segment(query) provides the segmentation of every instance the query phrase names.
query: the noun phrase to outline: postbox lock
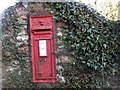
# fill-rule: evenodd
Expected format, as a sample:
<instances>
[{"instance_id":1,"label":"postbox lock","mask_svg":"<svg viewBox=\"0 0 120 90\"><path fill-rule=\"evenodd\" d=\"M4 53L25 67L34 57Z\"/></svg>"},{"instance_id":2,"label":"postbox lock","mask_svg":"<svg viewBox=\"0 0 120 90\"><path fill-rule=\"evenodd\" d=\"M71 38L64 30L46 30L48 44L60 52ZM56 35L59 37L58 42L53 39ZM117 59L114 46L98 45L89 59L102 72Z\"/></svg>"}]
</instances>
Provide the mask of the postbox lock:
<instances>
[{"instance_id":1,"label":"postbox lock","mask_svg":"<svg viewBox=\"0 0 120 90\"><path fill-rule=\"evenodd\" d=\"M40 58L40 60L38 61L42 62L46 62L46 58Z\"/></svg>"}]
</instances>

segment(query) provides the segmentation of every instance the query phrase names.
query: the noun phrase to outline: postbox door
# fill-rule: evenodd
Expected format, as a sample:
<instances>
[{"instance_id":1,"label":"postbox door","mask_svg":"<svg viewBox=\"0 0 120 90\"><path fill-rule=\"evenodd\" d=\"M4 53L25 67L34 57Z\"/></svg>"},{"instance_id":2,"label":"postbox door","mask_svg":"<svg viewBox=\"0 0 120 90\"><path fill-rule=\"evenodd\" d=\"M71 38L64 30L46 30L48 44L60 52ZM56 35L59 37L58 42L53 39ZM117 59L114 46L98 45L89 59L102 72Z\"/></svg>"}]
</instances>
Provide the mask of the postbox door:
<instances>
[{"instance_id":1,"label":"postbox door","mask_svg":"<svg viewBox=\"0 0 120 90\"><path fill-rule=\"evenodd\" d=\"M32 55L32 62L33 78L33 82L55 82L56 80L56 72L55 59L55 55L53 53L54 49L55 50L53 34L54 34L54 27L53 20L52 16L31 16L30 19L30 31L31 39Z\"/></svg>"},{"instance_id":2,"label":"postbox door","mask_svg":"<svg viewBox=\"0 0 120 90\"><path fill-rule=\"evenodd\" d=\"M51 46L52 40L50 39L35 39L35 59L36 57L35 62L36 66L35 64L36 68L35 66L36 74L36 78L39 79L50 79L51 78L52 79L53 75L52 71L53 73L52 66L52 52L51 48L52 50Z\"/></svg>"}]
</instances>

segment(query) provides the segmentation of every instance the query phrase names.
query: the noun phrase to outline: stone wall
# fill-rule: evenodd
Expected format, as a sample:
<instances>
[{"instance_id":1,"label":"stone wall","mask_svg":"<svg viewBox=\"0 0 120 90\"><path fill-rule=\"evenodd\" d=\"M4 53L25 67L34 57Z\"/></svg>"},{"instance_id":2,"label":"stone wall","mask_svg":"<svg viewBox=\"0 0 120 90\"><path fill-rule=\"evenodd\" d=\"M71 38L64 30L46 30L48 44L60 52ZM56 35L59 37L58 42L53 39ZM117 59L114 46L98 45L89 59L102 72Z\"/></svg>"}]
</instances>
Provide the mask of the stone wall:
<instances>
[{"instance_id":1,"label":"stone wall","mask_svg":"<svg viewBox=\"0 0 120 90\"><path fill-rule=\"evenodd\" d=\"M91 84L96 84L96 83L100 84L97 82L95 83L90 80L93 80L89 78L88 75L91 75L91 71L90 74L88 71L90 70L86 70L89 68L83 69L80 64L78 67L82 69L77 70L71 66L75 63L73 62L72 61L73 64L72 65L68 64L69 60L73 61L71 57L67 57L69 56L69 54L61 39L63 39L61 37L63 34L65 30L64 31L63 26L66 24L64 23L59 21L54 21L55 27L55 32L54 36L56 40L56 49L55 54L56 54L57 78L57 82L53 83L33 83L32 80L32 62L31 55L32 57L31 51L30 36L29 21L29 17L32 16L50 15L50 13L48 10L47 4L43 3L18 3L14 6L10 7L9 8L5 10L5 14L2 16L4 16L2 20L3 26L2 24L3 38L2 48L3 50L3 85L4 87L13 88L53 88L70 87L74 87L78 85L78 86L82 84L84 86L88 82L84 81L84 80L88 80L87 79L93 83ZM97 21L95 25L99 25L99 23L104 23L101 21L105 19L101 18L100 21L102 22L97 22L99 21L99 18L97 18L96 17ZM96 82L97 78L97 74L89 77L93 78L92 77L94 76ZM80 12L89 12L86 10L82 10L82 8ZM117 86L119 82L115 81L115 83ZM95 13L91 9L90 11L93 13ZM114 83L113 79L109 79L113 82ZM96 19L95 18L91 18L94 19ZM54 19L54 14L53 17ZM85 63L84 61L83 64ZM94 70L93 73L94 75ZM74 77L76 76L77 78ZM75 80L76 82L73 81ZM85 70L85 74L84 72Z\"/></svg>"},{"instance_id":2,"label":"stone wall","mask_svg":"<svg viewBox=\"0 0 120 90\"><path fill-rule=\"evenodd\" d=\"M49 83L36 83L34 86L32 82L32 73L31 66L32 62L31 57L31 50L29 25L29 17L32 16L50 15L50 14L47 10L45 3L36 3L38 4L32 3L18 3L13 7L12 6L13 14L10 7L7 11L6 9L6 13L10 13L9 18L7 19L11 19L9 23L7 20L8 24L5 28L3 25L3 56L8 58L2 61L7 61L7 64L4 64L3 67L3 79L4 77L3 83L3 87L26 87L26 86L25 85L26 83L31 84L27 86L28 87L38 87L40 88L45 87L49 88L54 87L60 87L60 84L63 83L63 84L66 82L64 77L62 73L64 72L64 67L63 69L64 63L68 63L68 57L67 52L64 52L67 54L63 55L62 52L66 51L61 43L62 43L61 39L63 28L62 28L65 24L61 22L54 22L55 26L55 30L56 44L57 44L56 49L56 58L57 78L57 82L53 84ZM12 49L16 51L10 51L8 47L8 49L4 48L7 43L9 45L10 42L12 44L11 47L15 47ZM25 78L31 78L28 80L24 79L27 81L24 83L23 82L23 86L20 86L23 78L23 80L24 80L23 76L25 76ZM11 78L11 74L13 74L13 73L18 75L17 78L13 75ZM16 32L14 25L14 24L18 27ZM3 21L4 23L4 21L6 17L4 17ZM28 74L27 75L22 75L24 74ZM13 19L13 22L10 22L12 21ZM9 44L8 41L9 39ZM15 36L14 34L15 32ZM13 56L12 54L13 52ZM16 82L16 86L15 84ZM6 22L5 23L6 25ZM27 76L29 77L26 77ZM17 85L18 84L20 85Z\"/></svg>"}]
</instances>

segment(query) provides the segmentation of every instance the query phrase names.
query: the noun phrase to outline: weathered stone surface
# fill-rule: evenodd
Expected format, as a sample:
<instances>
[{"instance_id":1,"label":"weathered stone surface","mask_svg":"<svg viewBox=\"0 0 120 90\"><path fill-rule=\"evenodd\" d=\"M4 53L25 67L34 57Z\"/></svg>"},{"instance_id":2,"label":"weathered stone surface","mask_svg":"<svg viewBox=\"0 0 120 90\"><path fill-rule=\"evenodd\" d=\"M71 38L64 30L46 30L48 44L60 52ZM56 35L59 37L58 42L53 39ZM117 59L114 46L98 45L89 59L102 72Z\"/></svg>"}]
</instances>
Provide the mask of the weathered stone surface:
<instances>
[{"instance_id":1,"label":"weathered stone surface","mask_svg":"<svg viewBox=\"0 0 120 90\"><path fill-rule=\"evenodd\" d=\"M7 56L10 56L11 55L10 52L5 52L6 57Z\"/></svg>"},{"instance_id":2,"label":"weathered stone surface","mask_svg":"<svg viewBox=\"0 0 120 90\"><path fill-rule=\"evenodd\" d=\"M57 28L61 28L66 24L62 22L57 22L57 26L56 24Z\"/></svg>"},{"instance_id":3,"label":"weathered stone surface","mask_svg":"<svg viewBox=\"0 0 120 90\"><path fill-rule=\"evenodd\" d=\"M28 12L23 6L19 5L17 5L15 10L16 10L17 21L20 25L18 31L19 29L19 31L17 35L18 36L12 36L16 39L15 41L9 37L11 37L12 34L11 33L13 32L13 28L11 27L8 28L11 30L7 31L6 30L7 34L4 34L4 38L9 38L10 42L12 42L17 47L16 52L20 54L19 55L21 54L21 56L18 56L23 60L18 60L17 54L15 55L14 56L15 61L14 59L13 61L13 57L10 57L11 56L11 52L5 51L7 52L5 52L8 57L9 55L9 58L10 59L6 59L10 61L11 65L9 65L5 71L7 73L11 72L12 73L17 73L19 75L18 77L20 78L19 76L24 76L23 75L23 72L25 72L29 74L29 75L32 74L31 69L32 68L31 65L31 55L32 55L30 50L29 50L31 47L29 41L30 43L29 31L27 26L29 26L27 22L28 18L27 19ZM67 63L68 61L68 56L63 56L62 54L64 47L63 45L59 45L58 47L57 45L56 51L57 53L61 53L61 55L60 55L56 58L57 74L57 80L56 84L57 82L60 83L64 83L66 82L64 77L63 74L64 70L63 65L63 63ZM36 12L38 16L39 15L49 15L49 12L45 9L43 4L36 4L32 5L31 7L31 4L28 8L29 12L30 15L34 15ZM56 23L58 24L55 23L55 28L56 26L55 33L56 31L55 35L57 36L56 40L57 42L55 43L62 43L62 41L60 39L62 35L62 28L64 25L64 23L60 22ZM39 85L38 83L38 87L42 88L43 87L47 87L47 88L55 86L49 83L44 84L44 85L40 83ZM20 61L24 62L23 67L25 68L20 67L21 63ZM14 18L14 15L13 16ZM17 71L19 72L16 72ZM56 85L57 87L57 84ZM59 87L59 84L58 85Z\"/></svg>"},{"instance_id":4,"label":"weathered stone surface","mask_svg":"<svg viewBox=\"0 0 120 90\"><path fill-rule=\"evenodd\" d=\"M19 8L21 7L17 7L16 9L17 15L23 17L22 15L24 15L24 16L28 14L28 12L27 11L22 8L24 7Z\"/></svg>"},{"instance_id":5,"label":"weathered stone surface","mask_svg":"<svg viewBox=\"0 0 120 90\"><path fill-rule=\"evenodd\" d=\"M24 41L29 39L29 36L27 35L19 35L21 36L17 36L17 40L20 41Z\"/></svg>"},{"instance_id":6,"label":"weathered stone surface","mask_svg":"<svg viewBox=\"0 0 120 90\"><path fill-rule=\"evenodd\" d=\"M19 24L23 24L21 25L27 24L27 21L22 19L18 19Z\"/></svg>"},{"instance_id":7,"label":"weathered stone surface","mask_svg":"<svg viewBox=\"0 0 120 90\"><path fill-rule=\"evenodd\" d=\"M60 83L65 83L65 78L62 76L58 74L57 75L57 81L62 82Z\"/></svg>"},{"instance_id":8,"label":"weathered stone surface","mask_svg":"<svg viewBox=\"0 0 120 90\"><path fill-rule=\"evenodd\" d=\"M16 44L16 41L12 38L11 37L10 42L13 42L11 43Z\"/></svg>"},{"instance_id":9,"label":"weathered stone surface","mask_svg":"<svg viewBox=\"0 0 120 90\"><path fill-rule=\"evenodd\" d=\"M26 15L22 15L18 18L25 20L27 20L27 16Z\"/></svg>"},{"instance_id":10,"label":"weathered stone surface","mask_svg":"<svg viewBox=\"0 0 120 90\"><path fill-rule=\"evenodd\" d=\"M26 31L24 30L23 30L18 34L19 36L23 35L27 35Z\"/></svg>"},{"instance_id":11,"label":"weathered stone surface","mask_svg":"<svg viewBox=\"0 0 120 90\"><path fill-rule=\"evenodd\" d=\"M29 49L27 45L24 45L20 48L18 48L18 51L24 54L25 53L26 55L29 51Z\"/></svg>"}]
</instances>

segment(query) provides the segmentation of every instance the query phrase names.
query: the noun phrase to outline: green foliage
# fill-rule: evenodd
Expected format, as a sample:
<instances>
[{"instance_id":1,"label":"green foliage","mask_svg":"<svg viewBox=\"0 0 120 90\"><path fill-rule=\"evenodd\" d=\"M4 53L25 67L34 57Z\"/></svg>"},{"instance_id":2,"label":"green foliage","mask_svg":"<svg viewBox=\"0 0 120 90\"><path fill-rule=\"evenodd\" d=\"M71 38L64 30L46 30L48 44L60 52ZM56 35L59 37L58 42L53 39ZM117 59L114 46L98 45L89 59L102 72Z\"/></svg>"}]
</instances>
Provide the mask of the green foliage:
<instances>
[{"instance_id":1,"label":"green foliage","mask_svg":"<svg viewBox=\"0 0 120 90\"><path fill-rule=\"evenodd\" d=\"M3 18L2 19L2 23L3 25L2 26L3 40L2 44L3 48L3 62L6 62L11 60L14 59L16 54L17 48L15 43L17 42L16 38L19 31L19 26L18 28L19 24L17 21L17 15L16 17L15 12L12 12L6 10L6 11ZM6 52L10 53L10 55L6 54ZM11 14L13 13L13 15ZM9 58L10 57L12 58Z\"/></svg>"},{"instance_id":2,"label":"green foliage","mask_svg":"<svg viewBox=\"0 0 120 90\"><path fill-rule=\"evenodd\" d=\"M90 74L94 72L94 71L98 73L98 74L101 73L100 76L104 76L108 71L111 72L111 68L115 68L114 67L113 65L116 63L118 55L118 50L117 50L119 45L118 32L113 26L111 29L111 25L113 25L114 26L112 22L108 21L107 21L98 13L82 4L74 2L75 3L48 3L49 7L52 8L50 12L53 14L54 14L54 19L57 23L58 22L60 21L65 23L67 25L63 27L63 29L64 31L62 39L65 45L68 49L71 57L74 58L72 68L74 68L78 70L78 71L82 71L87 70L84 68L86 68L91 71L87 73L82 72L86 75L89 74L91 78L92 77L95 76ZM79 84L78 82L75 86L75 84L80 78L81 77L77 77L82 74L77 74L79 75L69 75L69 79L68 79L72 86L80 87L83 85L84 87L88 87L90 86L86 83L89 83L89 80L85 79L84 82L88 85L84 85L84 83ZM101 83L101 79L101 78L96 76L92 79L93 81L97 78L99 78L98 84L99 83ZM71 72L70 74L75 74L73 69L73 73L71 70L67 72L67 73ZM106 84L102 84L100 86L102 87ZM105 80L102 82L102 83L106 83L105 82ZM106 82L107 85L109 86L108 82ZM95 85L96 87L96 83L92 83ZM71 77L72 79L72 80L70 79ZM76 78L78 79L73 79Z\"/></svg>"},{"instance_id":3,"label":"green foliage","mask_svg":"<svg viewBox=\"0 0 120 90\"><path fill-rule=\"evenodd\" d=\"M65 85L61 83L61 87L71 88L92 88L97 87L95 88L106 87L110 87L110 85L107 79L110 76L105 76L103 75L108 75L108 71L110 74L111 72L115 67L112 65L117 65L116 63L118 59L118 57L119 51L118 46L120 46L119 38L120 34L119 32L120 28L120 23L118 22L113 22L107 21L99 14L90 8L88 8L84 5L79 3L74 2L76 3L46 3L48 7L47 9L54 15L54 19L57 23L58 22L60 21L65 23L66 24L63 28L63 34L62 39L64 44L67 48L69 52L69 57L70 61L68 65L64 65L65 70L64 74L66 81ZM31 64L27 65L26 57L28 57L25 53L19 52L18 48L20 48L20 47L16 45L16 38L19 31L20 26L18 21L17 20L18 16L17 18L16 14L13 9L12 12L8 10L8 12L3 20L3 36L5 35L9 35L9 37L3 37L3 62L12 67L13 68L19 66L19 68L9 74L5 84L6 84L6 87L13 88L33 88L37 87L37 84L33 83L32 82ZM14 62L16 60L20 63L17 65L15 65ZM31 63L31 61L28 62Z\"/></svg>"},{"instance_id":4,"label":"green foliage","mask_svg":"<svg viewBox=\"0 0 120 90\"><path fill-rule=\"evenodd\" d=\"M20 52L19 48L21 48L21 46L17 45L17 38L19 31L20 33L20 28L23 27L18 21L18 17L19 18L16 13L15 7L9 7L5 12L2 19L2 29L3 39L2 43L3 57L2 55L3 59L2 58L3 65L3 69L5 65L6 66L9 67L7 68L9 69L4 72L5 74L4 78L5 77L6 77L4 81L3 82L3 86L6 88L30 88L37 87L37 84L33 83L32 80L32 75L31 71L32 67L30 63L32 62L30 60L28 63L26 58L30 59L24 52Z\"/></svg>"}]
</instances>

